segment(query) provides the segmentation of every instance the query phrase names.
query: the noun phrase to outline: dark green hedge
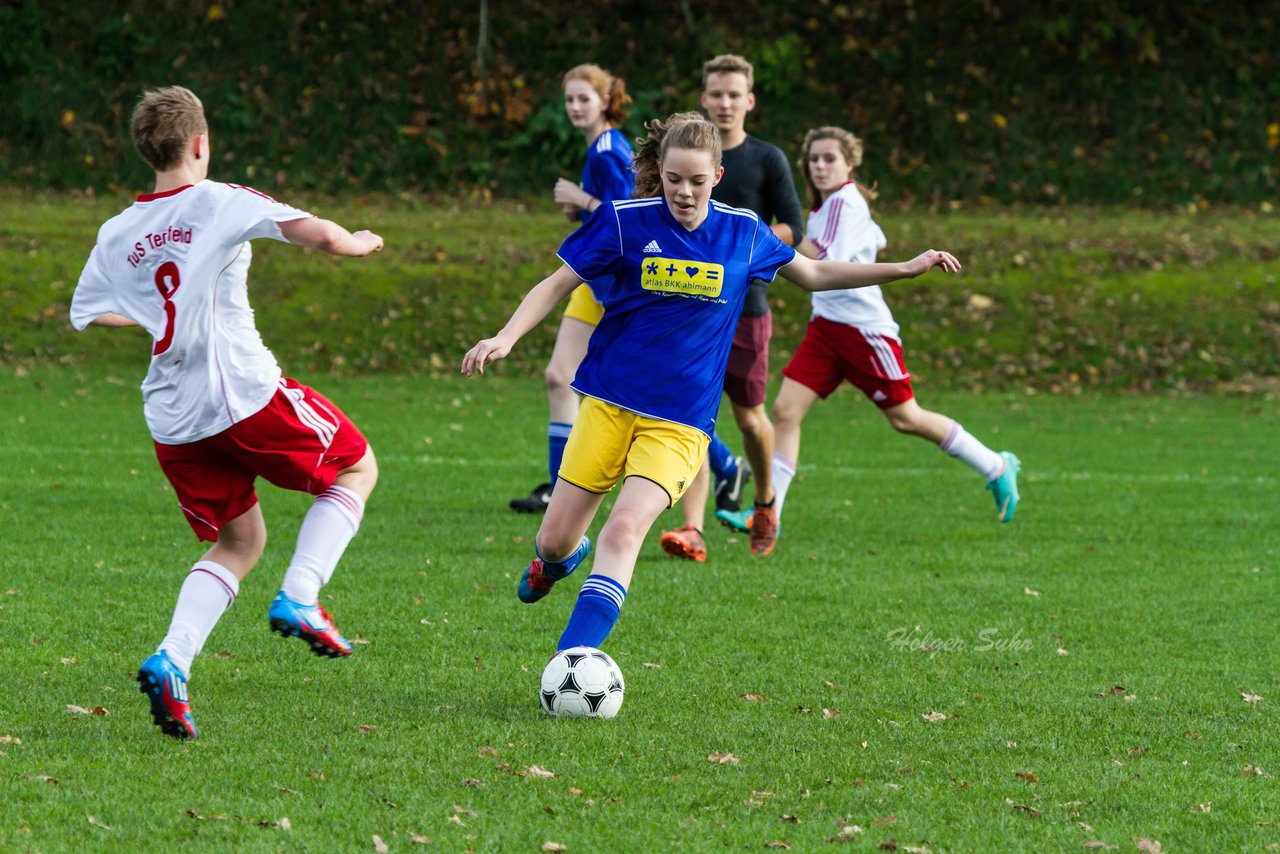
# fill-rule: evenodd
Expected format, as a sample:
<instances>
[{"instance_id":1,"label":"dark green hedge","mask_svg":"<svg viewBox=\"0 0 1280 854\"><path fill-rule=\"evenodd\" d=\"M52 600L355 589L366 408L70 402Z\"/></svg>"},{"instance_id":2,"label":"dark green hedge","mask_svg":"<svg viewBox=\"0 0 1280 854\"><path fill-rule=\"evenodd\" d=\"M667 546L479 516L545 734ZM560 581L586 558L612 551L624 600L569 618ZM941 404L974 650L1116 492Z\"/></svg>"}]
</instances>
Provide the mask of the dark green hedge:
<instances>
[{"instance_id":1,"label":"dark green hedge","mask_svg":"<svg viewBox=\"0 0 1280 854\"><path fill-rule=\"evenodd\" d=\"M557 174L575 174L582 142L563 118L557 83L566 67L594 60L626 76L637 99L635 120L697 105L700 61L718 52L741 52L756 64L759 105L749 127L794 154L806 128L828 122L848 126L867 140L863 174L896 200L1171 202L1274 202L1280 180L1280 77L1276 3L1008 2L1001 0L873 0L846 4L827 0L679 0L675 2L490 0L483 72L477 60L481 1L417 3L387 0L63 3L29 1L0 5L0 80L7 108L0 112L0 182L63 188L143 185L149 176L128 147L127 116L142 88L176 82L194 88L207 104L221 161L216 176L271 187L542 194Z\"/></svg>"}]
</instances>

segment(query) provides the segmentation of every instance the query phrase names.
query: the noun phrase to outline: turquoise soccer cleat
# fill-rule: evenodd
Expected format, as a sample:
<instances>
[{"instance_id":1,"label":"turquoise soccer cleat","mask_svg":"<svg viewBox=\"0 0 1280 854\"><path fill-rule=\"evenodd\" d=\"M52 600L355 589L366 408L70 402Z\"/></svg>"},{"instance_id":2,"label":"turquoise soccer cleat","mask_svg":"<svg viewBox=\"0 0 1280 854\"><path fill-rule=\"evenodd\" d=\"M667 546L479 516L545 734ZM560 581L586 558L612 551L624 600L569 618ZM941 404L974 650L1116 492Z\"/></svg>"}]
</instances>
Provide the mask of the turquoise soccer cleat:
<instances>
[{"instance_id":1,"label":"turquoise soccer cleat","mask_svg":"<svg viewBox=\"0 0 1280 854\"><path fill-rule=\"evenodd\" d=\"M993 493L997 509L997 518L1002 523L1007 523L1013 519L1019 502L1017 479L1020 468L1020 461L1015 455L1007 451L1001 451L1000 455L1005 463L1004 469L1000 475L989 482L986 488Z\"/></svg>"},{"instance_id":2,"label":"turquoise soccer cleat","mask_svg":"<svg viewBox=\"0 0 1280 854\"><path fill-rule=\"evenodd\" d=\"M723 525L738 533L749 533L751 529L754 509L750 507L735 511L717 510L715 514L716 518Z\"/></svg>"}]
</instances>

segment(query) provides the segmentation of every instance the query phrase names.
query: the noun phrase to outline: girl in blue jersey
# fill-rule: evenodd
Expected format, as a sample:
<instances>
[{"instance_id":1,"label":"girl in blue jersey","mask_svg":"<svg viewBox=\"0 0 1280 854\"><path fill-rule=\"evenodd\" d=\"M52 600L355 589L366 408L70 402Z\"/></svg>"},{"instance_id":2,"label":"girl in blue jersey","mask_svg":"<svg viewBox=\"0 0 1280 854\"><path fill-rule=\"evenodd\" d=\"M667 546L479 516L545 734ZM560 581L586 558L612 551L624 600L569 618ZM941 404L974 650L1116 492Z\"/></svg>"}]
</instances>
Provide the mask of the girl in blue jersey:
<instances>
[{"instance_id":1,"label":"girl in blue jersey","mask_svg":"<svg viewBox=\"0 0 1280 854\"><path fill-rule=\"evenodd\" d=\"M589 282L606 309L572 385L585 398L568 442L558 480L535 542L535 558L523 574L516 593L527 604L540 600L581 562L592 546L585 533L604 497L620 479L624 483L599 537L596 560L556 649L601 645L617 620L641 545L658 515L677 501L700 466L716 416L727 358L749 281L772 281L777 273L809 291L866 286L920 275L935 266L954 272L961 267L951 254L930 250L907 262L861 264L807 259L777 239L753 212L710 201L711 190L722 176L720 138L717 127L691 112L647 123L648 134L637 157L636 199L606 205L563 243L558 254L563 266L532 288L500 333L477 343L464 357L461 372L470 376L509 354L511 348L581 282Z\"/></svg>"},{"instance_id":2,"label":"girl in blue jersey","mask_svg":"<svg viewBox=\"0 0 1280 854\"><path fill-rule=\"evenodd\" d=\"M631 102L623 81L594 64L583 64L569 70L563 78L565 108L570 121L585 137L588 147L580 185L562 177L554 187L554 200L561 205L568 220L577 223L586 220L592 211L609 201L631 198L633 188L632 149L625 135L618 129L628 114L627 105ZM536 486L529 496L510 500L509 506L518 512L543 512L548 504L569 433L577 415L579 400L570 385L604 308L585 284L575 290L566 309L545 374L550 419L547 432L549 480Z\"/></svg>"}]
</instances>

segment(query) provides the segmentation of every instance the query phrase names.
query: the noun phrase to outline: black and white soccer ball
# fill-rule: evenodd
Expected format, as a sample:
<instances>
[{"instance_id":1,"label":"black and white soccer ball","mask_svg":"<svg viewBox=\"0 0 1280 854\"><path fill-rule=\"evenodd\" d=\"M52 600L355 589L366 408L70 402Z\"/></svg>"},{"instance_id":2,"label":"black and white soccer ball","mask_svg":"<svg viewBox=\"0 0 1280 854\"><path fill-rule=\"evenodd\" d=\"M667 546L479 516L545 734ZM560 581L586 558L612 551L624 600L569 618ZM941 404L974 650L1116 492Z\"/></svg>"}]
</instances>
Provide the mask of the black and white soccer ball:
<instances>
[{"instance_id":1,"label":"black and white soccer ball","mask_svg":"<svg viewBox=\"0 0 1280 854\"><path fill-rule=\"evenodd\" d=\"M559 652L551 659L542 673L539 698L543 709L552 716L613 718L622 706L625 687L622 672L611 657L598 649L581 646Z\"/></svg>"}]
</instances>

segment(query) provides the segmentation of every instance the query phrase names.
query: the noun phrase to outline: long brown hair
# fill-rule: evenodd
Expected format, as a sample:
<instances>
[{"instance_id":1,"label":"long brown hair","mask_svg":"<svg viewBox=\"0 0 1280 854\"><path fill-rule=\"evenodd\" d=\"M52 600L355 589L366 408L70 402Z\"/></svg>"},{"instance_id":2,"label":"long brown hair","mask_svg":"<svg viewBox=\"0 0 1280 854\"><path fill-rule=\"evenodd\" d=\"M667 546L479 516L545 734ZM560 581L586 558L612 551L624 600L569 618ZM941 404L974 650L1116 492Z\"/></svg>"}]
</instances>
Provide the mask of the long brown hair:
<instances>
[{"instance_id":1,"label":"long brown hair","mask_svg":"<svg viewBox=\"0 0 1280 854\"><path fill-rule=\"evenodd\" d=\"M810 150L814 142L828 139L836 141L847 164L854 170L862 164L863 150L862 141L852 133L842 128L831 126L825 126L809 130L804 138L801 155L797 164L802 170L812 205L815 210L821 206L823 199L810 174L809 161ZM863 197L869 204L876 199L878 195L873 186L869 187L854 179L854 183Z\"/></svg>"},{"instance_id":2,"label":"long brown hair","mask_svg":"<svg viewBox=\"0 0 1280 854\"><path fill-rule=\"evenodd\" d=\"M694 112L683 112L673 114L665 120L654 119L645 123L646 137L636 139L637 146L633 161L636 176L633 198L648 198L661 196L663 192L659 166L671 148L705 151L711 156L713 167L719 168L722 158L722 145L719 130L702 116Z\"/></svg>"},{"instance_id":3,"label":"long brown hair","mask_svg":"<svg viewBox=\"0 0 1280 854\"><path fill-rule=\"evenodd\" d=\"M614 76L596 64L587 63L576 66L567 72L562 81L562 90L571 80L581 80L588 83L602 100L608 102L603 114L605 119L615 127L619 127L629 114L627 107L633 100L627 93L624 78Z\"/></svg>"}]
</instances>

